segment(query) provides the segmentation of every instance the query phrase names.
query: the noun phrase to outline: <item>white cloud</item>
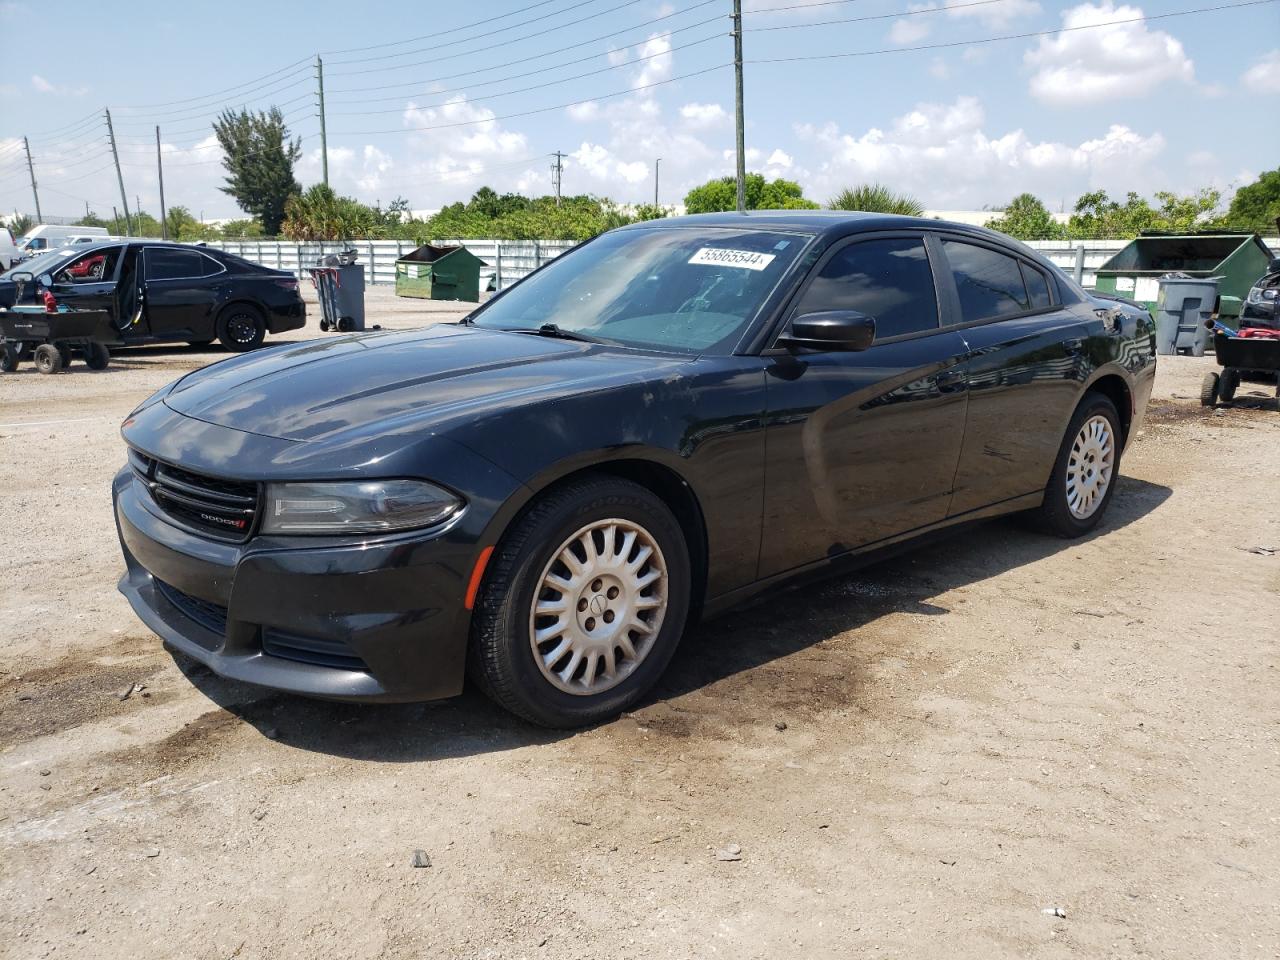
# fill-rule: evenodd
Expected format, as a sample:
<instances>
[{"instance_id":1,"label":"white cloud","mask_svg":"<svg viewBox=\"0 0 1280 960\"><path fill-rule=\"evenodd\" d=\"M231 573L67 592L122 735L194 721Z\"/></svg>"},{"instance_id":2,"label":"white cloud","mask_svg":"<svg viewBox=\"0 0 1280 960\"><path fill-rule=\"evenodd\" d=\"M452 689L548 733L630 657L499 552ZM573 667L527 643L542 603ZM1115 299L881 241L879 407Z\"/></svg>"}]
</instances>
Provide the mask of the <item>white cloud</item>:
<instances>
[{"instance_id":1,"label":"white cloud","mask_svg":"<svg viewBox=\"0 0 1280 960\"><path fill-rule=\"evenodd\" d=\"M1194 67L1179 41L1166 32L1151 29L1143 22L1114 23L1143 16L1140 7L1114 5L1112 0L1102 0L1100 4L1084 3L1061 13L1064 29L1104 24L1113 25L1061 33L1040 39L1037 47L1024 53L1024 62L1035 71L1030 83L1031 94L1044 101L1062 106L1143 96L1156 88L1167 89L1169 84L1194 82Z\"/></svg>"},{"instance_id":2,"label":"white cloud","mask_svg":"<svg viewBox=\"0 0 1280 960\"><path fill-rule=\"evenodd\" d=\"M599 114L599 103L592 101L583 103L577 104L568 107L566 111L571 119L578 122L587 122L595 119Z\"/></svg>"},{"instance_id":3,"label":"white cloud","mask_svg":"<svg viewBox=\"0 0 1280 960\"><path fill-rule=\"evenodd\" d=\"M627 48L610 49L607 54L607 58L611 66L618 66L626 62L629 58L629 52Z\"/></svg>"},{"instance_id":4,"label":"white cloud","mask_svg":"<svg viewBox=\"0 0 1280 960\"><path fill-rule=\"evenodd\" d=\"M936 57L931 60L928 70L929 74L935 79L944 80L949 78L950 74L950 69L946 61L940 57Z\"/></svg>"},{"instance_id":5,"label":"white cloud","mask_svg":"<svg viewBox=\"0 0 1280 960\"><path fill-rule=\"evenodd\" d=\"M669 36L655 34L638 46L637 59L640 63L640 68L633 77L632 88L644 87L671 77L673 61Z\"/></svg>"},{"instance_id":6,"label":"white cloud","mask_svg":"<svg viewBox=\"0 0 1280 960\"><path fill-rule=\"evenodd\" d=\"M922 16L898 19L893 23L889 32L889 41L897 45L909 45L917 43L925 38L930 33L930 25L926 18ZM910 9L919 9L913 5Z\"/></svg>"},{"instance_id":7,"label":"white cloud","mask_svg":"<svg viewBox=\"0 0 1280 960\"><path fill-rule=\"evenodd\" d=\"M1041 12L1041 5L1035 0L1002 0L996 3L977 5L970 0L944 0L950 18L971 18L992 29L1002 29L1017 19L1030 16Z\"/></svg>"},{"instance_id":8,"label":"white cloud","mask_svg":"<svg viewBox=\"0 0 1280 960\"><path fill-rule=\"evenodd\" d=\"M691 127L698 128L706 128L720 125L728 120L728 113L719 103L702 103L692 102L681 106L680 111L681 118Z\"/></svg>"},{"instance_id":9,"label":"white cloud","mask_svg":"<svg viewBox=\"0 0 1280 960\"><path fill-rule=\"evenodd\" d=\"M39 93L50 94L58 96L67 96L80 97L88 93L89 88L85 86L75 87L54 84L37 74L33 74L30 79L31 87Z\"/></svg>"},{"instance_id":10,"label":"white cloud","mask_svg":"<svg viewBox=\"0 0 1280 960\"><path fill-rule=\"evenodd\" d=\"M525 134L503 129L491 109L476 106L459 94L442 105L434 107L419 107L411 101L403 113L403 123L406 128L436 128L417 130L417 135L431 141L442 141L455 151L469 156L502 158L525 152L528 146Z\"/></svg>"},{"instance_id":11,"label":"white cloud","mask_svg":"<svg viewBox=\"0 0 1280 960\"><path fill-rule=\"evenodd\" d=\"M793 158L788 154L779 148L774 150L766 161L766 166L786 170L790 169L794 163Z\"/></svg>"},{"instance_id":12,"label":"white cloud","mask_svg":"<svg viewBox=\"0 0 1280 960\"><path fill-rule=\"evenodd\" d=\"M923 103L895 119L887 130L873 127L860 134L843 132L834 122L821 126L802 125L796 128L797 137L828 159L806 184L810 196L822 196L856 181L878 180L921 196L933 207L965 207L1000 202L1026 189L1053 198L1097 188L1129 189L1149 173L1149 166L1166 146L1160 133L1142 134L1116 123L1103 134L1075 144L1052 141L1033 141L1020 128L1002 133L988 133L984 108L974 97L960 97L950 103Z\"/></svg>"},{"instance_id":13,"label":"white cloud","mask_svg":"<svg viewBox=\"0 0 1280 960\"><path fill-rule=\"evenodd\" d=\"M649 165L642 161L621 161L605 146L584 141L579 148L567 155L585 174L598 181L606 182L616 178L627 184L633 184L647 179L649 175Z\"/></svg>"},{"instance_id":14,"label":"white cloud","mask_svg":"<svg viewBox=\"0 0 1280 960\"><path fill-rule=\"evenodd\" d=\"M46 93L54 92L55 87L41 76L33 74L31 78L31 84L34 89L39 92Z\"/></svg>"},{"instance_id":15,"label":"white cloud","mask_svg":"<svg viewBox=\"0 0 1280 960\"><path fill-rule=\"evenodd\" d=\"M1280 92L1280 49L1274 49L1263 55L1242 74L1241 79L1242 84L1248 89L1258 93L1269 94Z\"/></svg>"}]
</instances>

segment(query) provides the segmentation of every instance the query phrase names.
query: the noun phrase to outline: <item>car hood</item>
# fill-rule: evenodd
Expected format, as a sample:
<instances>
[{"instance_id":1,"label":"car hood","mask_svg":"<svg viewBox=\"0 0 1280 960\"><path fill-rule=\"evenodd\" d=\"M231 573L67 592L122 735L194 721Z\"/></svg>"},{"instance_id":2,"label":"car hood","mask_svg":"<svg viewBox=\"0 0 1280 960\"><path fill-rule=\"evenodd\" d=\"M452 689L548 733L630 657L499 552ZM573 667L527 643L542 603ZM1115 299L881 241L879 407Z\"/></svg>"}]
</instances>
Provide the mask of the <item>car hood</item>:
<instances>
[{"instance_id":1,"label":"car hood","mask_svg":"<svg viewBox=\"0 0 1280 960\"><path fill-rule=\"evenodd\" d=\"M413 332L361 334L279 347L215 364L180 379L163 401L169 408L188 417L242 431L294 441L321 441L354 431L372 433L411 421L441 427L455 418L485 416L513 404L525 404L571 392L607 388L610 384L650 378L693 359L447 324Z\"/></svg>"}]
</instances>

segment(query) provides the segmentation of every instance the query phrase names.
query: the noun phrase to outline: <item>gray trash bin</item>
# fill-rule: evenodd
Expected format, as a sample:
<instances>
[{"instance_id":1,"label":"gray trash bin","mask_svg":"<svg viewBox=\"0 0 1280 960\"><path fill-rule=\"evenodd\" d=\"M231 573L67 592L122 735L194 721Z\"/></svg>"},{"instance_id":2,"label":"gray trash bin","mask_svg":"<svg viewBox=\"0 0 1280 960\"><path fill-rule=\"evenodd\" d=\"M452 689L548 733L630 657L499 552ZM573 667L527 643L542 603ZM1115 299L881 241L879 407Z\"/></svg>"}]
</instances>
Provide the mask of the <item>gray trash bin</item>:
<instances>
[{"instance_id":1,"label":"gray trash bin","mask_svg":"<svg viewBox=\"0 0 1280 960\"><path fill-rule=\"evenodd\" d=\"M1170 355L1187 352L1194 356L1203 356L1210 334L1207 324L1215 313L1220 278L1193 278L1170 275L1158 279L1158 293L1155 309L1156 331L1156 351L1158 355Z\"/></svg>"},{"instance_id":2,"label":"gray trash bin","mask_svg":"<svg viewBox=\"0 0 1280 960\"><path fill-rule=\"evenodd\" d=\"M316 266L308 269L316 288L321 310L321 329L325 331L361 331L365 329L365 310L364 301L365 279L363 267L356 262L358 256L354 250L347 250L340 254L332 254L321 257Z\"/></svg>"}]
</instances>

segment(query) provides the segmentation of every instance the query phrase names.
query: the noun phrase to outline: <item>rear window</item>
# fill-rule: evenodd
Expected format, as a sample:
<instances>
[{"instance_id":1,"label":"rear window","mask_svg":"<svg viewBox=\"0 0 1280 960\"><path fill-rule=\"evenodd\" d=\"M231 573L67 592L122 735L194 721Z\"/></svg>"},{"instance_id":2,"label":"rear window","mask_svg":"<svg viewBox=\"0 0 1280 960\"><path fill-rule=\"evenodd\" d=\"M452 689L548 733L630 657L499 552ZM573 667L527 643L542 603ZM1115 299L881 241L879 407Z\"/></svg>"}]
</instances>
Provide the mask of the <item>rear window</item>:
<instances>
[{"instance_id":1,"label":"rear window","mask_svg":"<svg viewBox=\"0 0 1280 960\"><path fill-rule=\"evenodd\" d=\"M943 246L954 277L964 323L1027 312L1031 306L1018 261L1014 258L980 246L944 239Z\"/></svg>"},{"instance_id":2,"label":"rear window","mask_svg":"<svg viewBox=\"0 0 1280 960\"><path fill-rule=\"evenodd\" d=\"M148 248L145 255L145 274L147 280L183 279L203 277L218 272L220 265L211 259L194 250L157 248Z\"/></svg>"},{"instance_id":3,"label":"rear window","mask_svg":"<svg viewBox=\"0 0 1280 960\"><path fill-rule=\"evenodd\" d=\"M1024 262L1020 264L1030 303L1032 309L1041 309L1052 305L1048 284L1044 274L1038 269Z\"/></svg>"}]
</instances>

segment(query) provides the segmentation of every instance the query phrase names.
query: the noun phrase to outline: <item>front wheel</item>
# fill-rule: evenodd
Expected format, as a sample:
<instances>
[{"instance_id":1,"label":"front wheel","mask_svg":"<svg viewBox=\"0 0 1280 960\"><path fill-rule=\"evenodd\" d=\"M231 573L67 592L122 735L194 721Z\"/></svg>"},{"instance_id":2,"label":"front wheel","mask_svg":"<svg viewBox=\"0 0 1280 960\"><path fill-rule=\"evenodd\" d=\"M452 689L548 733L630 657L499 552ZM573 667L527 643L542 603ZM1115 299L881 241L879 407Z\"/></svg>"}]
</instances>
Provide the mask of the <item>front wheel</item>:
<instances>
[{"instance_id":1,"label":"front wheel","mask_svg":"<svg viewBox=\"0 0 1280 960\"><path fill-rule=\"evenodd\" d=\"M246 352L260 347L265 339L266 327L262 314L257 308L247 304L234 304L224 310L219 317L218 326L219 339L228 350L235 352Z\"/></svg>"},{"instance_id":2,"label":"front wheel","mask_svg":"<svg viewBox=\"0 0 1280 960\"><path fill-rule=\"evenodd\" d=\"M0 346L0 372L10 373L18 368L22 352L20 343L3 342Z\"/></svg>"},{"instance_id":3,"label":"front wheel","mask_svg":"<svg viewBox=\"0 0 1280 960\"><path fill-rule=\"evenodd\" d=\"M1037 516L1040 524L1046 531L1065 538L1079 537L1092 530L1101 520L1110 502L1119 468L1121 451L1119 416L1111 399L1097 393L1088 393L1075 412L1066 432Z\"/></svg>"},{"instance_id":4,"label":"front wheel","mask_svg":"<svg viewBox=\"0 0 1280 960\"><path fill-rule=\"evenodd\" d=\"M59 372L63 369L64 363L63 353L53 344L43 343L36 347L33 357L36 368L41 374L54 374Z\"/></svg>"},{"instance_id":5,"label":"front wheel","mask_svg":"<svg viewBox=\"0 0 1280 960\"><path fill-rule=\"evenodd\" d=\"M572 481L541 498L517 521L495 550L474 613L471 643L471 675L499 705L530 721L547 727L573 728L612 718L642 697L655 683L667 665L684 630L690 602L690 559L683 531L665 503L645 488L621 479L599 476Z\"/></svg>"},{"instance_id":6,"label":"front wheel","mask_svg":"<svg viewBox=\"0 0 1280 960\"><path fill-rule=\"evenodd\" d=\"M1225 368L1220 375L1218 390L1218 398L1220 402L1228 403L1233 400L1241 381L1240 372L1234 368Z\"/></svg>"}]
</instances>

